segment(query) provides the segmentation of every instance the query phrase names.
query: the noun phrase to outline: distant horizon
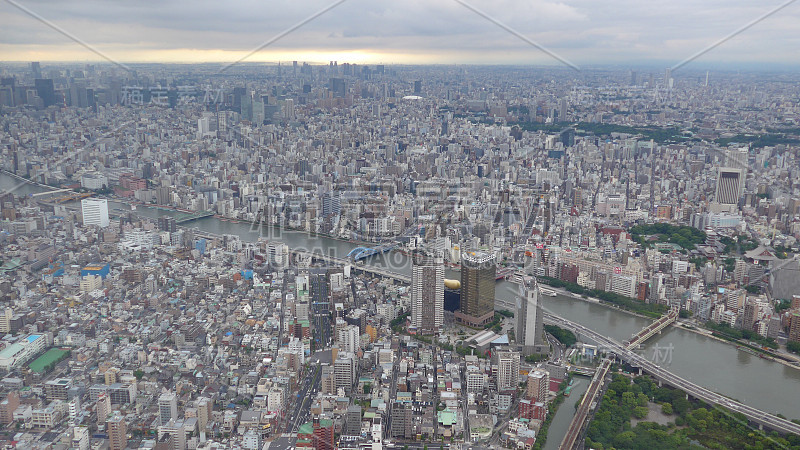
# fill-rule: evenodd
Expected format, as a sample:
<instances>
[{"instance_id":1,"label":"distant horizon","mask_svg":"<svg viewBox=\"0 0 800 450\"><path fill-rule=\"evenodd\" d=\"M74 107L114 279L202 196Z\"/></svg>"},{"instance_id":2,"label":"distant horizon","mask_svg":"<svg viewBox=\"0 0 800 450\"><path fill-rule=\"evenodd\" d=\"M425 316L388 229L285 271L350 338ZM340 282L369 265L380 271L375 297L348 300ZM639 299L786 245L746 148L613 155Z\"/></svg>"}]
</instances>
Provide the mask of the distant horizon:
<instances>
[{"instance_id":1,"label":"distant horizon","mask_svg":"<svg viewBox=\"0 0 800 450\"><path fill-rule=\"evenodd\" d=\"M299 65L306 64L313 66L327 66L332 62L340 65L347 64L365 66L408 67L461 67L553 69L571 71L570 68L557 63L546 64L542 63L483 63L473 62L435 63L371 62L344 60L319 61L296 59L252 61L221 60L213 61L171 61L121 60L113 63L103 59L89 60L57 60L34 59L30 60L0 60L0 66L29 66L33 62L38 62L44 65L77 65L114 66L118 63L133 66L212 66L232 64L243 67L257 67L262 66L275 67L279 66L291 68L295 60ZM755 62L712 62L704 63L694 62L675 70L673 74L685 72L697 72L716 71L720 73L734 73L738 72L753 73L800 71L800 61L796 63L782 62L761 63ZM674 62L654 60L645 62L641 60L629 63L583 64L579 70L589 72L595 70L653 70L662 71L673 66Z\"/></svg>"},{"instance_id":2,"label":"distant horizon","mask_svg":"<svg viewBox=\"0 0 800 450\"><path fill-rule=\"evenodd\" d=\"M310 0L306 2L235 0L222 4L205 0L176 0L165 4L146 1L136 5L86 0L67 4L50 0L8 0L0 3L0 61L80 62L95 63L104 60L119 63L225 64L243 60L254 63L286 61L336 61L360 64L408 65L519 65L579 67L604 66L691 66L706 68L754 65L759 67L800 68L800 61L790 60L800 40L800 1L776 0L757 4L743 0L675 0L669 3L622 0L600 3L588 0L536 0L532 2L505 0L414 0L403 3L388 3L369 0Z\"/></svg>"}]
</instances>

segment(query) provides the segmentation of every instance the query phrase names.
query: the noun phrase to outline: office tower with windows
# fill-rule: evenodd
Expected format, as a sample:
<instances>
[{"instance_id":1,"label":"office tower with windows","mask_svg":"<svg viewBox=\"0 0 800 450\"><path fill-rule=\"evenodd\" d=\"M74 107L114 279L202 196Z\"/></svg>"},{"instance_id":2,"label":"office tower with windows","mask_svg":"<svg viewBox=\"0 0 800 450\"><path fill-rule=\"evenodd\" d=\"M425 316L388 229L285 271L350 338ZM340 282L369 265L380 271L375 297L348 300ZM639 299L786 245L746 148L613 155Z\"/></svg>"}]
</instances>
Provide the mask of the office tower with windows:
<instances>
[{"instance_id":1,"label":"office tower with windows","mask_svg":"<svg viewBox=\"0 0 800 450\"><path fill-rule=\"evenodd\" d=\"M119 415L115 415L107 420L107 425L109 440L109 450L124 450L127 446L127 429L125 419Z\"/></svg>"},{"instance_id":2,"label":"office tower with windows","mask_svg":"<svg viewBox=\"0 0 800 450\"><path fill-rule=\"evenodd\" d=\"M711 206L712 212L733 212L738 210L738 204L743 192L746 173L744 170L733 168L719 168L718 177L716 187L715 199Z\"/></svg>"},{"instance_id":3,"label":"office tower with windows","mask_svg":"<svg viewBox=\"0 0 800 450\"><path fill-rule=\"evenodd\" d=\"M84 226L98 226L103 228L109 226L108 203L106 199L87 198L89 199L83 199L81 203L83 222Z\"/></svg>"},{"instance_id":4,"label":"office tower with windows","mask_svg":"<svg viewBox=\"0 0 800 450\"><path fill-rule=\"evenodd\" d=\"M332 337L329 297L329 282L326 268L310 269L309 276L309 292L312 305L313 322L312 329L313 342L316 349L321 349L329 344Z\"/></svg>"},{"instance_id":5,"label":"office tower with windows","mask_svg":"<svg viewBox=\"0 0 800 450\"><path fill-rule=\"evenodd\" d=\"M526 391L526 398L535 400L541 402L547 402L547 398L549 391L549 374L546 370L535 369L530 372L527 378Z\"/></svg>"},{"instance_id":6,"label":"office tower with windows","mask_svg":"<svg viewBox=\"0 0 800 450\"><path fill-rule=\"evenodd\" d=\"M37 94L42 100L45 107L51 106L56 103L56 97L53 80L51 79L43 79L39 78L35 80L35 89Z\"/></svg>"},{"instance_id":7,"label":"office tower with windows","mask_svg":"<svg viewBox=\"0 0 800 450\"><path fill-rule=\"evenodd\" d=\"M159 418L161 425L165 425L172 419L178 419L178 413L177 394L170 392L166 392L161 394L158 400Z\"/></svg>"},{"instance_id":8,"label":"office tower with windows","mask_svg":"<svg viewBox=\"0 0 800 450\"><path fill-rule=\"evenodd\" d=\"M342 352L338 354L334 364L334 372L335 386L338 390L340 388L344 390L346 394L350 393L356 378L356 367L353 353Z\"/></svg>"},{"instance_id":9,"label":"office tower with windows","mask_svg":"<svg viewBox=\"0 0 800 450\"><path fill-rule=\"evenodd\" d=\"M498 392L511 391L516 392L519 383L520 365L520 353L509 350L501 350L497 352L497 388Z\"/></svg>"},{"instance_id":10,"label":"office tower with windows","mask_svg":"<svg viewBox=\"0 0 800 450\"><path fill-rule=\"evenodd\" d=\"M434 334L441 330L443 323L444 311L444 267L442 258L420 255L415 255L412 267L411 300L412 313L411 328L419 334Z\"/></svg>"},{"instance_id":11,"label":"office tower with windows","mask_svg":"<svg viewBox=\"0 0 800 450\"><path fill-rule=\"evenodd\" d=\"M456 321L472 326L479 327L491 322L494 316L495 279L496 273L495 257L490 254L476 251L463 253L461 261L461 299L460 310L455 313Z\"/></svg>"}]
</instances>

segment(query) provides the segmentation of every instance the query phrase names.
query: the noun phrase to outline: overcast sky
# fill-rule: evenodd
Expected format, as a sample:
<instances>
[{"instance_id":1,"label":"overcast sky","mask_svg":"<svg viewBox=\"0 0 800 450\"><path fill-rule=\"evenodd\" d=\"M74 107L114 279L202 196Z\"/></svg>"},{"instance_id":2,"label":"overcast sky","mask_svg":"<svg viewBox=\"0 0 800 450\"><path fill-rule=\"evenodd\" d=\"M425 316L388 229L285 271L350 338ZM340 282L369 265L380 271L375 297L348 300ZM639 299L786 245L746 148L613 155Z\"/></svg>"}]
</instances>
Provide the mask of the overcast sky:
<instances>
[{"instance_id":1,"label":"overcast sky","mask_svg":"<svg viewBox=\"0 0 800 450\"><path fill-rule=\"evenodd\" d=\"M93 61L101 58L14 6L19 4L117 61L197 62L237 60L265 42L330 4L332 0L140 0L136 1L0 0L0 59L7 61ZM785 0L680 0L658 1L611 0L463 0L576 65L617 64L678 63L787 1ZM329 61L371 63L559 64L557 60L452 0L348 0L250 57L248 61ZM800 1L794 2L696 60L695 67L718 63L763 63L800 64Z\"/></svg>"}]
</instances>

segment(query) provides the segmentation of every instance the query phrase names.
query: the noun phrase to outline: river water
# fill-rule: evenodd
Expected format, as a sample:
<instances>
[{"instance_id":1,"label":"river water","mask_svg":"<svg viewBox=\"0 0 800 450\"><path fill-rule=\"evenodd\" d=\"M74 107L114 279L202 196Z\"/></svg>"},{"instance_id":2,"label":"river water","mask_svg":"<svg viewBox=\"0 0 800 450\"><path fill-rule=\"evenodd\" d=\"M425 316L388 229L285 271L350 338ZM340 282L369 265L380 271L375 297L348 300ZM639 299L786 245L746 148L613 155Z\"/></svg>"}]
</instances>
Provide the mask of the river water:
<instances>
[{"instance_id":1,"label":"river water","mask_svg":"<svg viewBox=\"0 0 800 450\"><path fill-rule=\"evenodd\" d=\"M800 370L745 353L728 344L678 328L670 327L661 334L649 340L642 351L645 356L652 359L677 375L712 390L773 414L780 413L790 418L800 418ZM554 297L542 296L543 306L547 311L583 325L607 336L623 341L651 322L615 309L566 296ZM186 225L210 233L236 235L247 241L253 241L261 236L267 239L284 241L290 248L310 250L343 257L359 244L304 233L231 222L208 216ZM400 273L411 274L410 259L397 251L372 257L365 263L380 266ZM505 309L504 303L513 301L516 291L516 285L502 280L496 285L497 309ZM175 211L139 206L135 214L153 218L165 215L173 216L183 214ZM0 173L0 189L8 189L18 185L19 181ZM41 188L24 184L15 191L19 195L40 192ZM129 206L110 201L111 214L118 214L130 210ZM458 273L448 269L446 277L458 279ZM550 433L554 440L558 433Z\"/></svg>"},{"instance_id":2,"label":"river water","mask_svg":"<svg viewBox=\"0 0 800 450\"><path fill-rule=\"evenodd\" d=\"M591 381L590 378L575 375L570 394L559 407L547 431L547 440L542 450L558 450L561 442L566 434L573 418L576 412L575 404L587 390Z\"/></svg>"}]
</instances>

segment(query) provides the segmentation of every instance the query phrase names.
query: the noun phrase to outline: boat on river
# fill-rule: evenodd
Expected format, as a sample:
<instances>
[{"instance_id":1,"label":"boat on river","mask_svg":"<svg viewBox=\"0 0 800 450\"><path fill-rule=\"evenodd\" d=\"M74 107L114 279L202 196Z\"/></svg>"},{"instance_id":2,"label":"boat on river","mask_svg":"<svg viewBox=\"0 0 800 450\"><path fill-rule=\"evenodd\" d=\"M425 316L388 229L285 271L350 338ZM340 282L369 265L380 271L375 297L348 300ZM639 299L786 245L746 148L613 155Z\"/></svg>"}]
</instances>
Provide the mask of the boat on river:
<instances>
[{"instance_id":1,"label":"boat on river","mask_svg":"<svg viewBox=\"0 0 800 450\"><path fill-rule=\"evenodd\" d=\"M554 291L546 288L541 288L540 286L540 291L543 295L551 297L554 297L558 294Z\"/></svg>"}]
</instances>

